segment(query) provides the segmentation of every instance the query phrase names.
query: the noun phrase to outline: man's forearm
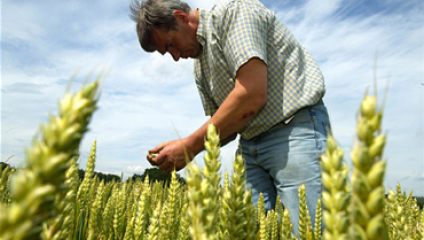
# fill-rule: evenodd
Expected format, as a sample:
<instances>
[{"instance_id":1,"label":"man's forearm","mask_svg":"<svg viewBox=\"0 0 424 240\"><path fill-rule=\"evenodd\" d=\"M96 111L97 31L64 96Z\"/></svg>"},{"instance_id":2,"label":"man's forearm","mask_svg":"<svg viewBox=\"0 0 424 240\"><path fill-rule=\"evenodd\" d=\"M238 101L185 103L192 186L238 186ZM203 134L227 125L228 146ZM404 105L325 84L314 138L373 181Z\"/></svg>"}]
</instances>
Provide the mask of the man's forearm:
<instances>
[{"instance_id":1,"label":"man's forearm","mask_svg":"<svg viewBox=\"0 0 424 240\"><path fill-rule=\"evenodd\" d=\"M204 149L204 140L207 130L207 128L210 123L214 124L219 132L221 141L223 140L227 141L247 125L248 122L253 119L260 110L266 103L267 93L267 68L265 63L259 59L253 58L241 67L238 71L234 88L209 121L188 137L188 148L192 150L192 154L196 155Z\"/></svg>"},{"instance_id":2,"label":"man's forearm","mask_svg":"<svg viewBox=\"0 0 424 240\"><path fill-rule=\"evenodd\" d=\"M236 89L227 97L227 98L210 120L209 120L196 131L188 137L188 144L190 144L189 148L194 156L204 150L204 141L206 134L208 125L213 123L220 135L220 141L226 144L230 141L234 139L238 131L242 129L255 115L260 109L255 109L259 107L251 107L256 105L252 103L254 100L247 97L241 97Z\"/></svg>"},{"instance_id":3,"label":"man's forearm","mask_svg":"<svg viewBox=\"0 0 424 240\"><path fill-rule=\"evenodd\" d=\"M234 133L228 137L224 139L221 139L221 146L225 146L226 145L230 142L236 139L237 135L237 133Z\"/></svg>"},{"instance_id":4,"label":"man's forearm","mask_svg":"<svg viewBox=\"0 0 424 240\"><path fill-rule=\"evenodd\" d=\"M238 130L243 128L253 116L243 121L237 122L237 124L231 125L227 124L223 127L219 122L214 122L214 119L212 118L196 131L188 137L188 141L186 142L190 145L186 147L190 150L192 155L195 156L199 153L204 150L204 143L206 135L208 125L212 123L216 128L220 136L221 146L224 146L236 138ZM239 126L239 129L236 127Z\"/></svg>"}]
</instances>

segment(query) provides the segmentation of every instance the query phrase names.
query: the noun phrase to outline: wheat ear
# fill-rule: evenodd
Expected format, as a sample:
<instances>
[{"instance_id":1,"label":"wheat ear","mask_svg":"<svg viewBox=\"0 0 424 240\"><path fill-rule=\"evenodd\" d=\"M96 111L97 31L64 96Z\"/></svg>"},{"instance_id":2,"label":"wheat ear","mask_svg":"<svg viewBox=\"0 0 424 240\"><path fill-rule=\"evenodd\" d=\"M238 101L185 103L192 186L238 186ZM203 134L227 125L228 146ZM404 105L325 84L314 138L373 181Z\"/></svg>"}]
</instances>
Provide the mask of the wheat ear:
<instances>
[{"instance_id":1,"label":"wheat ear","mask_svg":"<svg viewBox=\"0 0 424 240\"><path fill-rule=\"evenodd\" d=\"M350 238L357 239L381 239L384 235L385 231L384 216L384 206L385 192L383 184L386 162L381 160L382 153L386 140L386 136L380 133L382 114L382 110L377 110L377 101L375 96L366 95L362 102L359 116L357 124L357 135L359 141L355 142L351 155L352 161L355 168L352 174L351 180L353 191L351 209L352 222L349 231Z\"/></svg>"},{"instance_id":2,"label":"wheat ear","mask_svg":"<svg viewBox=\"0 0 424 240\"><path fill-rule=\"evenodd\" d=\"M79 92L72 96L68 94L59 102L59 112L58 116L50 116L48 124L42 126L40 138L34 141L31 148L27 149L26 160L27 167L17 172L13 179L11 187L11 203L8 209L2 204L0 207L0 239L40 239L40 234L42 230L42 224L50 218L55 208L54 204L55 198L55 194L64 191L65 174L68 168L68 163L72 158L78 154L77 149L84 134L88 129L88 125L92 115L96 108L98 83L97 81L86 86Z\"/></svg>"},{"instance_id":3,"label":"wheat ear","mask_svg":"<svg viewBox=\"0 0 424 240\"><path fill-rule=\"evenodd\" d=\"M333 136L329 135L327 139L326 153L321 156L322 182L324 187L323 196L323 204L325 208L323 213L323 217L325 228L323 234L323 240L342 239L346 239L349 225L349 218L347 209L349 204L350 196L349 192L347 190L347 181L348 169L347 164L343 161L344 152L337 144Z\"/></svg>"}]
</instances>

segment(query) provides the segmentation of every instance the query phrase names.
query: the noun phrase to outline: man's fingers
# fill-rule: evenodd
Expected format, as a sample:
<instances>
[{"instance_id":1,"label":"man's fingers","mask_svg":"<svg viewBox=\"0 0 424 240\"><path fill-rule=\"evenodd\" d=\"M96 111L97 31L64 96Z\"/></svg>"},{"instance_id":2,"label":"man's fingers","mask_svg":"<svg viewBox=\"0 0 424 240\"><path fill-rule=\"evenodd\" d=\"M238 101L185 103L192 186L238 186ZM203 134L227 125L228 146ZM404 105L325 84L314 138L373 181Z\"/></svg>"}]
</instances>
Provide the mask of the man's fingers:
<instances>
[{"instance_id":1,"label":"man's fingers","mask_svg":"<svg viewBox=\"0 0 424 240\"><path fill-rule=\"evenodd\" d=\"M167 144L169 142L165 142L160 144L154 148L148 151L147 159L150 163L150 164L154 166L158 166L162 164L165 160L165 158L160 156L159 152L163 150L163 149Z\"/></svg>"},{"instance_id":2,"label":"man's fingers","mask_svg":"<svg viewBox=\"0 0 424 240\"><path fill-rule=\"evenodd\" d=\"M174 172L172 171L174 170L173 165L172 167L168 167L165 171L168 173Z\"/></svg>"},{"instance_id":3,"label":"man's fingers","mask_svg":"<svg viewBox=\"0 0 424 240\"><path fill-rule=\"evenodd\" d=\"M159 166L163 164L163 163L167 161L165 161L166 157L164 156L159 154L157 157L153 158L153 161L155 161L156 165Z\"/></svg>"},{"instance_id":4,"label":"man's fingers","mask_svg":"<svg viewBox=\"0 0 424 240\"><path fill-rule=\"evenodd\" d=\"M158 165L159 169L165 171L169 173L173 171L174 171L175 166L173 162L167 160L162 163L163 164Z\"/></svg>"},{"instance_id":5,"label":"man's fingers","mask_svg":"<svg viewBox=\"0 0 424 240\"><path fill-rule=\"evenodd\" d=\"M146 158L149 162L151 165L156 166L157 165L155 161L154 160L153 161L154 157L150 155L147 155Z\"/></svg>"},{"instance_id":6,"label":"man's fingers","mask_svg":"<svg viewBox=\"0 0 424 240\"><path fill-rule=\"evenodd\" d=\"M159 169L165 171L169 168L171 164L167 161L165 161L161 164L158 164Z\"/></svg>"},{"instance_id":7,"label":"man's fingers","mask_svg":"<svg viewBox=\"0 0 424 240\"><path fill-rule=\"evenodd\" d=\"M149 149L149 153L157 153L161 151L167 144L169 142L164 142L160 144L154 148L150 150Z\"/></svg>"}]
</instances>

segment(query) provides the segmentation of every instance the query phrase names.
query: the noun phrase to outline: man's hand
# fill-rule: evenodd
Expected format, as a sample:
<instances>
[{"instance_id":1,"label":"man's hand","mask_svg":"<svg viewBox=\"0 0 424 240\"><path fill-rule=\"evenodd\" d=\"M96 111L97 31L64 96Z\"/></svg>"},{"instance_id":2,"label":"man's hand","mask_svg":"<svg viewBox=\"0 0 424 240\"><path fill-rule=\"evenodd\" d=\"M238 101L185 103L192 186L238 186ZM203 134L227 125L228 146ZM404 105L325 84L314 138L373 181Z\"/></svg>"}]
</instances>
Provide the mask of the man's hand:
<instances>
[{"instance_id":1,"label":"man's hand","mask_svg":"<svg viewBox=\"0 0 424 240\"><path fill-rule=\"evenodd\" d=\"M187 138L184 139L171 141L163 143L154 148L150 150L148 156L147 154L147 159L152 165L157 166L162 170L168 172L172 172L174 169L178 171L184 168L189 161L194 157L192 152L188 149ZM153 154L157 154L157 156L153 156ZM189 159L186 158L187 155Z\"/></svg>"}]
</instances>

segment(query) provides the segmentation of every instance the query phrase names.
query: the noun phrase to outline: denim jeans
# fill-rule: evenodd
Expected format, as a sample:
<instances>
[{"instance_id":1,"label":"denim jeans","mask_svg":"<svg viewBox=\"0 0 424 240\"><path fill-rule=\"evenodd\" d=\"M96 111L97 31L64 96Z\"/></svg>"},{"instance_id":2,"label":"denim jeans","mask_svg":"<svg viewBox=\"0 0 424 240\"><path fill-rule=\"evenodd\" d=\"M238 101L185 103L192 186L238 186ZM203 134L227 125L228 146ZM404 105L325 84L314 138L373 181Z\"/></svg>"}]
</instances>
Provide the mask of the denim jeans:
<instances>
[{"instance_id":1,"label":"denim jeans","mask_svg":"<svg viewBox=\"0 0 424 240\"><path fill-rule=\"evenodd\" d=\"M301 184L305 185L306 189L306 197L308 210L311 216L312 228L314 225L317 200L321 197L322 184L321 179L320 155L325 152L327 133L330 129L330 123L326 107L322 104L301 109L294 116L291 121L287 124L283 122L274 126L269 130L250 140L240 139L238 150L243 156L245 162L246 172L246 188L252 190L252 200L256 206L259 199L259 194L263 193L265 204L265 210L275 209L277 193L279 195L285 208L289 209L290 213L290 217L293 225L293 233L299 238L298 224L299 226L299 206L298 189Z\"/></svg>"}]
</instances>

